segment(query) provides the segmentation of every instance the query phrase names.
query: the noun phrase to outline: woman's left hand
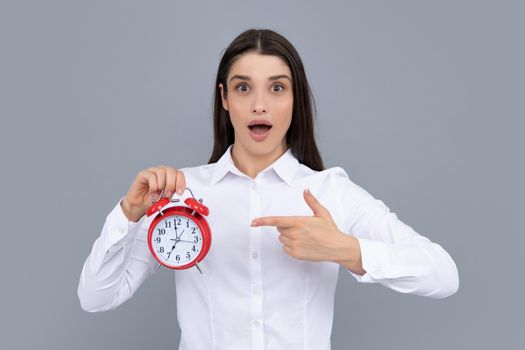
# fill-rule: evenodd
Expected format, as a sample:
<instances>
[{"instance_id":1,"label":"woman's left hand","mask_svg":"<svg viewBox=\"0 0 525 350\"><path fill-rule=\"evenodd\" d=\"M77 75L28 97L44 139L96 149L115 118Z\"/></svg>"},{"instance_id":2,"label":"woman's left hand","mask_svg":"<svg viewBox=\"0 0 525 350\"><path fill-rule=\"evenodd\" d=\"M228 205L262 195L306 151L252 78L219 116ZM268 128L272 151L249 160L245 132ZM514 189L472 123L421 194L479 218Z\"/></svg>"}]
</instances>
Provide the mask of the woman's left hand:
<instances>
[{"instance_id":1,"label":"woman's left hand","mask_svg":"<svg viewBox=\"0 0 525 350\"><path fill-rule=\"evenodd\" d=\"M303 192L304 199L313 212L314 216L276 216L260 217L253 220L251 226L255 227L262 226L275 226L280 233L279 240L283 245L283 250L290 256L300 260L319 261L338 261L341 257L341 252L347 251L348 243L348 236L341 232L336 225L329 211L315 198L308 189Z\"/></svg>"}]
</instances>

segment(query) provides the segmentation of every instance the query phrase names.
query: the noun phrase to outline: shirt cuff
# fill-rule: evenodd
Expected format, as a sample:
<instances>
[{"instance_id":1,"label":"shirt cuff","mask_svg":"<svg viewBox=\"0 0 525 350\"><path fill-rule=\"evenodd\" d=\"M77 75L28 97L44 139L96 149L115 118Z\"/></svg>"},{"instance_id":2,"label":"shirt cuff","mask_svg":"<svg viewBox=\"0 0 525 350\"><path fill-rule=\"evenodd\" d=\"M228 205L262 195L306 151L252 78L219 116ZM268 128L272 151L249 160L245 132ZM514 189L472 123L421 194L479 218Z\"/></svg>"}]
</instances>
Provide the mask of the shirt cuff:
<instances>
[{"instance_id":1,"label":"shirt cuff","mask_svg":"<svg viewBox=\"0 0 525 350\"><path fill-rule=\"evenodd\" d=\"M90 266L92 274L97 274L106 263L112 259L119 258L124 260L126 247L132 245L139 231L141 226L144 222L146 214L137 222L130 221L125 215L120 204L122 197L107 216L101 233L99 237L95 242L92 249L90 257Z\"/></svg>"},{"instance_id":2,"label":"shirt cuff","mask_svg":"<svg viewBox=\"0 0 525 350\"><path fill-rule=\"evenodd\" d=\"M361 251L362 266L366 273L361 276L347 269L350 274L359 282L366 283L373 283L380 280L422 276L428 272L426 267L420 266L397 264L392 260L393 252L393 247L382 241L358 238Z\"/></svg>"},{"instance_id":3,"label":"shirt cuff","mask_svg":"<svg viewBox=\"0 0 525 350\"><path fill-rule=\"evenodd\" d=\"M143 223L145 215L137 222L130 221L125 215L120 204L124 197L122 197L117 203L110 213L106 217L105 229L103 231L101 236L104 244L105 251L109 251L112 247L117 246L121 247L131 242L135 238L135 234Z\"/></svg>"}]
</instances>

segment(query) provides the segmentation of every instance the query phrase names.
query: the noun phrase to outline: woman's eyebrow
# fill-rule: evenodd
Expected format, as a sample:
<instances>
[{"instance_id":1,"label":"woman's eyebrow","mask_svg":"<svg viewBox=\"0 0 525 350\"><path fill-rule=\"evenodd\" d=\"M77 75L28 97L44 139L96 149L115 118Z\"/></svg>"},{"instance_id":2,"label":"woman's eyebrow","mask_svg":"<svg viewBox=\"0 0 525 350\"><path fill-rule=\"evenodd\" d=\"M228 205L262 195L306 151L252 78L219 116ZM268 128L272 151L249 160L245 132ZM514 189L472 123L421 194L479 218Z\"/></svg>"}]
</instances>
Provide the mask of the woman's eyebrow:
<instances>
[{"instance_id":1,"label":"woman's eyebrow","mask_svg":"<svg viewBox=\"0 0 525 350\"><path fill-rule=\"evenodd\" d=\"M277 80L283 78L288 79L291 83L291 79L288 76L284 74L279 74L281 75L277 75L269 77L268 80ZM252 79L248 76L244 75L238 75L238 74L231 77L230 80L231 81L235 79L246 80L250 80Z\"/></svg>"}]
</instances>

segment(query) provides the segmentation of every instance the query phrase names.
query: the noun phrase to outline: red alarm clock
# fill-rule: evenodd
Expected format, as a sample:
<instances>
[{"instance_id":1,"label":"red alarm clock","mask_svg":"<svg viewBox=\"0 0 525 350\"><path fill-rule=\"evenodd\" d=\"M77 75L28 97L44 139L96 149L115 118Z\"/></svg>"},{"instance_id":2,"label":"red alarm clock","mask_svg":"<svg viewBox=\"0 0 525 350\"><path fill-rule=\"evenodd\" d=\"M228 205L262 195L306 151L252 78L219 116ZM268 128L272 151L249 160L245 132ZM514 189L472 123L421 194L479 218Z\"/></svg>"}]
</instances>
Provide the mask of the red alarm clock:
<instances>
[{"instance_id":1,"label":"red alarm clock","mask_svg":"<svg viewBox=\"0 0 525 350\"><path fill-rule=\"evenodd\" d=\"M211 232L208 224L205 218L209 213L208 208L202 204L203 199L196 200L191 189L185 188L192 195L184 200L185 206L180 205L164 208L166 205L181 201L178 199L162 198L163 192L160 193L158 200L152 200L153 205L148 208L146 212L148 217L156 213L158 214L151 223L148 232L148 243L150 251L154 257L159 263L154 272L155 274L159 267L163 265L169 268L179 270L186 269L196 266L200 273L203 273L198 264L206 257L211 245Z\"/></svg>"}]
</instances>

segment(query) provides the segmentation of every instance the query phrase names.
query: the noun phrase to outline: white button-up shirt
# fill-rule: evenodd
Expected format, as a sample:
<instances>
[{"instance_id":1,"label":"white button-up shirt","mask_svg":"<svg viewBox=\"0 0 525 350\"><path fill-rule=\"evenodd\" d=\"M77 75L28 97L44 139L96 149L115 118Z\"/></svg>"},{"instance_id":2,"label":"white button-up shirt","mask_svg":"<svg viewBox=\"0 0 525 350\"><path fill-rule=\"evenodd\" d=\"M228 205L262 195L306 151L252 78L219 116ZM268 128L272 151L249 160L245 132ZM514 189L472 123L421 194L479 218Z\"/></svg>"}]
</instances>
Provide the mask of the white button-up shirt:
<instances>
[{"instance_id":1,"label":"white button-up shirt","mask_svg":"<svg viewBox=\"0 0 525 350\"><path fill-rule=\"evenodd\" d=\"M312 193L330 212L338 228L344 233L354 235L360 242L363 268L368 272L362 276L344 269L359 282L380 284L396 291L441 299L456 292L459 284L456 265L446 251L402 222L385 204L351 181L345 171L339 166L317 172L298 162L290 149L253 179L237 169L231 159L231 145L217 163L182 168L188 186L209 209L207 220L212 232L212 244L207 256L200 264L202 275L195 267L185 270L174 270L179 324L181 328L180 350L278 350L329 350L334 308L334 298L339 267L335 262L313 262L295 259L285 253L274 226L250 227L251 220L256 217L279 215L314 215L303 198L303 190L308 187ZM127 300L152 273L157 264L147 245L147 232L153 217L144 217L136 223L127 220L118 202L107 217L103 228L83 266L77 293L83 310L94 312L112 310Z\"/></svg>"}]
</instances>

